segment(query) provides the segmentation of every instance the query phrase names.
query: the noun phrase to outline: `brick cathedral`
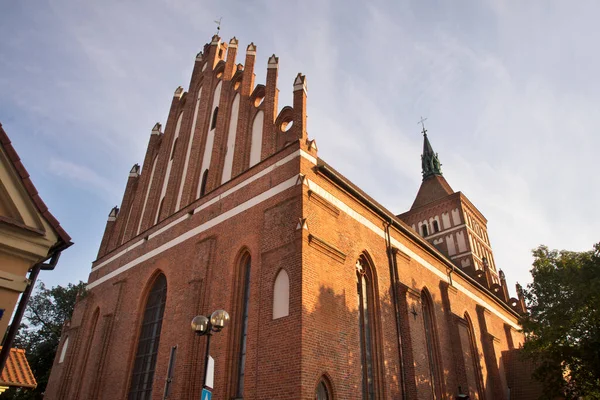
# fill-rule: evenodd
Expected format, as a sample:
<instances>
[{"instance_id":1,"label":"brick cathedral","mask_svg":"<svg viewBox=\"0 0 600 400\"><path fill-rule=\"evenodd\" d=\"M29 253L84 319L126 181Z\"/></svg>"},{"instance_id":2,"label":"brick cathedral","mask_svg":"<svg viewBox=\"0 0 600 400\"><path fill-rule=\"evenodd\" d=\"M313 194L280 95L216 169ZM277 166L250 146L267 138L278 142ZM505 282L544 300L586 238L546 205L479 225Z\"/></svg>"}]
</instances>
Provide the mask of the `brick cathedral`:
<instances>
[{"instance_id":1,"label":"brick cathedral","mask_svg":"<svg viewBox=\"0 0 600 400\"><path fill-rule=\"evenodd\" d=\"M517 319L525 307L521 292L511 298L502 272L496 268L484 216L463 193L454 191L443 176L440 162L423 127L424 145L421 157L423 180L410 211L396 216L320 158L315 140L306 135L307 80L299 73L293 83L293 104L279 109L277 84L279 61L275 55L268 58L265 84L255 84L256 45L247 45L244 64L237 64L238 40L234 38L227 44L216 35L196 57L188 90L176 88L164 129L158 122L152 130L142 168L136 163L129 174L121 206L111 210L97 258L92 265L86 293L80 296L70 322L66 322L46 392L45 399L199 399L202 390L206 337L197 337L190 327L191 318L224 308L232 317L228 326L211 336L211 355L214 359L213 399L453 399L460 395L486 400L517 398L509 355L524 342Z\"/></svg>"}]
</instances>

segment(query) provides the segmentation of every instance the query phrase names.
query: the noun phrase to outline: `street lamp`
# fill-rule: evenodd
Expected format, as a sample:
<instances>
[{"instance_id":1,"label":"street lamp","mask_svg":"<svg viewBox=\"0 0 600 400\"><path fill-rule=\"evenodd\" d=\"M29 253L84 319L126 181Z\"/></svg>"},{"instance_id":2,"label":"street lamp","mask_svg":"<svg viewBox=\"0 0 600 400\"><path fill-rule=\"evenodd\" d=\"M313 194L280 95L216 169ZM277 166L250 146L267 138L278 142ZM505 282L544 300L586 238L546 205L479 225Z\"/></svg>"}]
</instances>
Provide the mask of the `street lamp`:
<instances>
[{"instance_id":1,"label":"street lamp","mask_svg":"<svg viewBox=\"0 0 600 400\"><path fill-rule=\"evenodd\" d=\"M204 390L206 383L208 370L210 343L210 339L213 332L220 332L229 323L230 317L228 313L224 310L216 310L209 317L202 315L197 316L192 319L191 326L192 330L199 336L207 335L206 347L206 351L204 373L202 387Z\"/></svg>"}]
</instances>

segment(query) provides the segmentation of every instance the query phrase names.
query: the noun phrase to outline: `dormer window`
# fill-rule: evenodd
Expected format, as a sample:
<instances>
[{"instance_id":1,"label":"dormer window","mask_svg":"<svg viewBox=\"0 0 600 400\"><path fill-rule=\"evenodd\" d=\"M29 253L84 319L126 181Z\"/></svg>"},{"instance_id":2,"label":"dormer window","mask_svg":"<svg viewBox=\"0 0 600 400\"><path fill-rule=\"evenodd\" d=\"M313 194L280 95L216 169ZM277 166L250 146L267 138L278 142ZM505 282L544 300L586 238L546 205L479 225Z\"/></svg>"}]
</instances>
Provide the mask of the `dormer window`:
<instances>
[{"instance_id":1,"label":"dormer window","mask_svg":"<svg viewBox=\"0 0 600 400\"><path fill-rule=\"evenodd\" d=\"M424 237L428 236L428 231L427 226L428 225L424 224L421 226L422 232L422 236Z\"/></svg>"},{"instance_id":2,"label":"dormer window","mask_svg":"<svg viewBox=\"0 0 600 400\"><path fill-rule=\"evenodd\" d=\"M435 220L433 222L433 229L434 233L436 233L440 231L438 222L439 221Z\"/></svg>"}]
</instances>

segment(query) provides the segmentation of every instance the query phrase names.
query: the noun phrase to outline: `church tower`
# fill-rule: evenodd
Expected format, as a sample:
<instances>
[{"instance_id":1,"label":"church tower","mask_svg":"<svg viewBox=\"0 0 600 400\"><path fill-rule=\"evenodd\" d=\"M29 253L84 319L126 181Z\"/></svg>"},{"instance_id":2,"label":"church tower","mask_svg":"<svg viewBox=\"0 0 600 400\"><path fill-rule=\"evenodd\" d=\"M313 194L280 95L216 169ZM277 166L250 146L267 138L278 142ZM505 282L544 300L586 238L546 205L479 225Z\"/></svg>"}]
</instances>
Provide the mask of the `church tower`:
<instances>
[{"instance_id":1,"label":"church tower","mask_svg":"<svg viewBox=\"0 0 600 400\"><path fill-rule=\"evenodd\" d=\"M422 183L410 210L397 216L444 254L457 266L474 276L479 275L484 279L488 287L500 283L487 230L487 220L483 215L463 193L454 191L443 176L438 154L434 152L427 135L427 130L423 127L423 152L421 157L422 167Z\"/></svg>"}]
</instances>

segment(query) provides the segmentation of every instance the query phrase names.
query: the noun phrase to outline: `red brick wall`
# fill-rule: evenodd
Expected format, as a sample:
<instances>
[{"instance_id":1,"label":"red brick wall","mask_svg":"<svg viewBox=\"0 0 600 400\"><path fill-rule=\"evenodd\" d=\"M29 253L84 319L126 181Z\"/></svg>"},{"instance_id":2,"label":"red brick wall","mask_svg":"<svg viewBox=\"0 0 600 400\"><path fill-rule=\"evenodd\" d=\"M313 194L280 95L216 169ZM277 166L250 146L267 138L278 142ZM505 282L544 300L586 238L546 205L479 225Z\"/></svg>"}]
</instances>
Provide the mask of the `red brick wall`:
<instances>
[{"instance_id":1,"label":"red brick wall","mask_svg":"<svg viewBox=\"0 0 600 400\"><path fill-rule=\"evenodd\" d=\"M252 117L257 111L252 99L254 54L247 54L243 77L233 71L233 59L218 60L218 37L213 45L207 45L201 60L197 61L190 84L213 89L221 78L223 86L212 167L217 169L205 196L195 200L200 163L211 110L212 90L203 91L190 164L185 182L181 182L182 161L173 164L162 221L152 227L158 206L155 197L142 216L141 209L149 177L148 163L156 154L160 155L151 197L159 195L175 123L178 112L193 113L199 87L174 101L164 134L152 136L139 183L128 185L123 204L132 203L133 218L125 231L123 222L110 225L106 235L124 235L125 243L104 239L105 251L92 266L87 297L80 299L62 340L71 339L64 363L55 362L46 394L46 399L126 399L148 290L159 272L167 279L167 296L153 387L153 399L162 399L171 347L178 346L170 398L197 399L200 395L206 338L196 337L189 326L192 317L222 308L232 316L231 325L212 337L211 354L215 359L214 399L232 399L236 392L244 281L241 263L246 254L251 257L250 294L244 399L312 399L319 380L326 375L335 399L361 398L362 381L356 267L357 259L365 257L372 272L372 298L373 366L378 399L431 398L430 366L422 312L422 290L430 294L438 393L445 399L454 398L460 387L466 391L481 390L487 399L506 398L509 384L502 353L521 342L515 313L474 280L456 270L449 261L397 219L390 229L390 243L384 232L390 219L353 194L348 187L318 171L316 153L306 138L306 96L304 76L299 75L294 93L294 109L285 108L277 119L271 112L265 114L265 125L272 124L272 130L263 132L262 162L248 169ZM240 107L233 178L220 186L220 180L230 104L238 90L246 103ZM273 287L276 275L283 268L290 277L289 315L273 320ZM276 70L270 69L262 108L277 108ZM184 118L176 157L184 157L192 124ZM465 314L472 322L473 349L466 348L464 336ZM174 211L179 185L184 184L182 210ZM291 131L283 134L280 122L294 121ZM140 236L129 227L145 220Z\"/></svg>"}]
</instances>

